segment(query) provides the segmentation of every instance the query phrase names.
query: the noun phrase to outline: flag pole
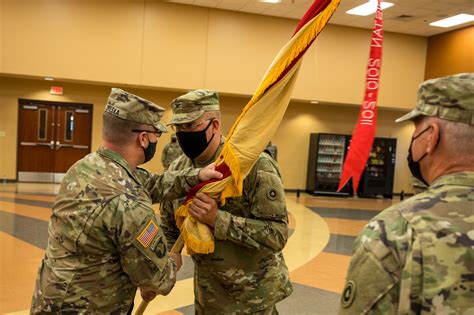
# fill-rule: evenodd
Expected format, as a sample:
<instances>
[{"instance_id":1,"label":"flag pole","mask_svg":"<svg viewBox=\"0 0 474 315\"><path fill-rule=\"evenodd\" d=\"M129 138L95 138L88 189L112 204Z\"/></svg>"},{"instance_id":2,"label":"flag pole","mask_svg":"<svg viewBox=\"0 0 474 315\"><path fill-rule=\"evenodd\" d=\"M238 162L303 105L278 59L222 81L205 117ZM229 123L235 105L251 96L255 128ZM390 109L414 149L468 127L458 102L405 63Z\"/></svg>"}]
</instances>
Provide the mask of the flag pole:
<instances>
[{"instance_id":1,"label":"flag pole","mask_svg":"<svg viewBox=\"0 0 474 315\"><path fill-rule=\"evenodd\" d=\"M170 252L173 253L179 254L183 248L184 246L184 242L182 236L180 235L174 244ZM137 309L135 313L135 315L143 315L149 303L149 302L142 300L142 301Z\"/></svg>"}]
</instances>

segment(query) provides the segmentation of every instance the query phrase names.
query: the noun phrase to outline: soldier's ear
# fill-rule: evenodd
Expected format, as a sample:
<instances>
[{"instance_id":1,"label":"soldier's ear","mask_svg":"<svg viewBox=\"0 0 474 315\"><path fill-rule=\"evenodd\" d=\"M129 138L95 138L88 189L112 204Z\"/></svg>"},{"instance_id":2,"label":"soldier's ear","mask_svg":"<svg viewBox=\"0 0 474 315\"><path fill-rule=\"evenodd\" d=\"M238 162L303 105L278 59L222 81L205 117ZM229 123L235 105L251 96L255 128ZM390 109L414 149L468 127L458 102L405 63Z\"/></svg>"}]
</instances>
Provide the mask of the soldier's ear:
<instances>
[{"instance_id":1,"label":"soldier's ear","mask_svg":"<svg viewBox=\"0 0 474 315\"><path fill-rule=\"evenodd\" d=\"M433 123L430 123L431 131L428 136L428 143L426 151L428 154L432 154L435 150L440 140L440 132L441 132L439 124L435 122L431 122Z\"/></svg>"},{"instance_id":2,"label":"soldier's ear","mask_svg":"<svg viewBox=\"0 0 474 315\"><path fill-rule=\"evenodd\" d=\"M137 139L139 147L140 146L146 148L149 142L149 138L148 137L147 132L140 132L138 135Z\"/></svg>"},{"instance_id":3,"label":"soldier's ear","mask_svg":"<svg viewBox=\"0 0 474 315\"><path fill-rule=\"evenodd\" d=\"M219 120L215 118L215 120L214 118L212 122L212 126L215 130L219 130L220 126L220 120Z\"/></svg>"}]
</instances>

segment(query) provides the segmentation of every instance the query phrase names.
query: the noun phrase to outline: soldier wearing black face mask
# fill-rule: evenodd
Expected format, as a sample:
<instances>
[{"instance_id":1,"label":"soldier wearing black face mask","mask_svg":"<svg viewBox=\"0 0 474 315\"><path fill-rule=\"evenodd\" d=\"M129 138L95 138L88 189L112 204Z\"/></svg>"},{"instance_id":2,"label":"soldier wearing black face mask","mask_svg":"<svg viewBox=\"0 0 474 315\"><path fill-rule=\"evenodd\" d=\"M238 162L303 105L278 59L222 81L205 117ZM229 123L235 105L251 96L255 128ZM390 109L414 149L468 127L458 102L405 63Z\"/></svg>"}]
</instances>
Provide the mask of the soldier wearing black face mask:
<instances>
[{"instance_id":1,"label":"soldier wearing black face mask","mask_svg":"<svg viewBox=\"0 0 474 315\"><path fill-rule=\"evenodd\" d=\"M227 199L225 205L218 204L215 200L204 194L197 194L188 212L197 220L212 227L215 239L215 252L207 255L192 255L195 270L194 275L195 308L196 314L223 314L246 313L275 314L275 304L291 294L292 288L282 251L288 237L288 220L283 188L277 164L268 153L264 152L260 156L244 181L242 197ZM170 123L175 129L179 143L185 153L170 165L169 170L176 171L189 166L199 167L207 165L216 159L222 150L225 141L221 134L221 123L218 96L216 92L207 90L196 90L179 97L171 103L173 115ZM174 244L179 235L179 231L176 226L174 214L184 198L162 204L161 211L162 226L169 248ZM240 272L234 272L237 265Z\"/></svg>"},{"instance_id":2,"label":"soldier wearing black face mask","mask_svg":"<svg viewBox=\"0 0 474 315\"><path fill-rule=\"evenodd\" d=\"M44 259L40 263L30 314L60 313L69 314L131 314L137 286L141 289L142 297L149 302L157 294L168 294L175 284L177 271L181 265L181 255L167 252L164 234L159 227L151 204L185 195L190 188L202 181L222 177L212 166L199 170L191 169L161 174L152 173L138 166L153 158L158 137L168 129L161 122L164 109L150 101L117 88L113 88L107 102L103 118L102 139L100 148L77 162L68 170L61 184L49 223L49 237Z\"/></svg>"},{"instance_id":3,"label":"soldier wearing black face mask","mask_svg":"<svg viewBox=\"0 0 474 315\"><path fill-rule=\"evenodd\" d=\"M420 86L416 108L396 122L411 120L415 125L407 159L410 170L414 178L428 186L425 190L406 200L381 212L361 232L354 245L353 254L347 277L347 283L342 296L340 314L467 314L473 311L474 276L473 272L474 218L474 73L467 73L426 81Z\"/></svg>"}]
</instances>

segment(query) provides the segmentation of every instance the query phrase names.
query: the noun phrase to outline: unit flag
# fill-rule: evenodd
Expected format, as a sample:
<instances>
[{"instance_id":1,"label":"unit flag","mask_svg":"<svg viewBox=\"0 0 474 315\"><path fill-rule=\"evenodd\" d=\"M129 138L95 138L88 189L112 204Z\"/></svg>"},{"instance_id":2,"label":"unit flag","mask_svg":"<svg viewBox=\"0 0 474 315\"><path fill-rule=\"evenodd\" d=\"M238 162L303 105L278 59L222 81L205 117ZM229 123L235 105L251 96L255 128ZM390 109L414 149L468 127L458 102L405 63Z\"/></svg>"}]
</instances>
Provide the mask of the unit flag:
<instances>
[{"instance_id":1,"label":"unit flag","mask_svg":"<svg viewBox=\"0 0 474 315\"><path fill-rule=\"evenodd\" d=\"M288 106L303 56L317 36L327 23L339 4L341 0L315 0L303 17L290 40L279 52L265 74L253 97L243 109L227 136L226 141L220 155L216 161L216 169L225 175L221 179L204 182L192 188L183 204L175 214L177 226L180 228L181 234L189 252L206 254L214 251L214 240L213 235L207 225L201 224L192 218L188 213L188 206L197 192L203 192L224 204L226 197L241 196L242 192L243 180L250 170L276 131Z\"/></svg>"}]
</instances>

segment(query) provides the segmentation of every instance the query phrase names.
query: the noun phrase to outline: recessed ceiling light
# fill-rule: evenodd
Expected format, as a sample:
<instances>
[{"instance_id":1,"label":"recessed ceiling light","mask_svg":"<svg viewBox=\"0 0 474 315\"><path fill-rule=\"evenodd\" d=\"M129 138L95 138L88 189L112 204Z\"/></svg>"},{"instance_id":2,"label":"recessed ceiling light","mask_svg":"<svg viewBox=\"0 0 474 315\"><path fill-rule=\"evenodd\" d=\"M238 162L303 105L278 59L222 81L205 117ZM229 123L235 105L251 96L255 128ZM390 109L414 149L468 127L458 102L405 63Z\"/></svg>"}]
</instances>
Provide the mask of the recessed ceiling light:
<instances>
[{"instance_id":1,"label":"recessed ceiling light","mask_svg":"<svg viewBox=\"0 0 474 315\"><path fill-rule=\"evenodd\" d=\"M376 12L377 8L377 1L372 0L366 3L365 3L347 11L346 12L347 14L363 16L367 16L372 14ZM381 2L381 9L383 10L390 7L394 5L393 3L385 2Z\"/></svg>"},{"instance_id":2,"label":"recessed ceiling light","mask_svg":"<svg viewBox=\"0 0 474 315\"><path fill-rule=\"evenodd\" d=\"M280 3L283 1L281 0L260 0L260 2L268 3L277 4L275 3Z\"/></svg>"},{"instance_id":3,"label":"recessed ceiling light","mask_svg":"<svg viewBox=\"0 0 474 315\"><path fill-rule=\"evenodd\" d=\"M316 100L313 100L309 102L312 104L317 104L320 102Z\"/></svg>"},{"instance_id":4,"label":"recessed ceiling light","mask_svg":"<svg viewBox=\"0 0 474 315\"><path fill-rule=\"evenodd\" d=\"M458 15L447 18L430 23L429 25L439 27L445 27L445 28L470 22L474 21L474 15L466 14L458 14Z\"/></svg>"},{"instance_id":5,"label":"recessed ceiling light","mask_svg":"<svg viewBox=\"0 0 474 315\"><path fill-rule=\"evenodd\" d=\"M49 81L54 81L54 78L50 77L44 77L44 80Z\"/></svg>"}]
</instances>

